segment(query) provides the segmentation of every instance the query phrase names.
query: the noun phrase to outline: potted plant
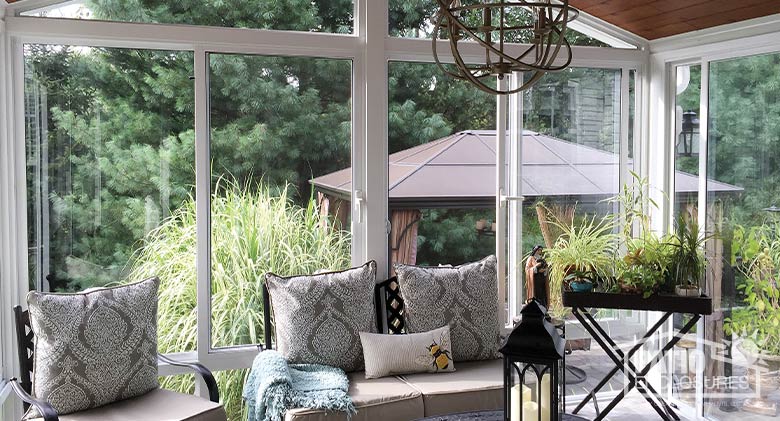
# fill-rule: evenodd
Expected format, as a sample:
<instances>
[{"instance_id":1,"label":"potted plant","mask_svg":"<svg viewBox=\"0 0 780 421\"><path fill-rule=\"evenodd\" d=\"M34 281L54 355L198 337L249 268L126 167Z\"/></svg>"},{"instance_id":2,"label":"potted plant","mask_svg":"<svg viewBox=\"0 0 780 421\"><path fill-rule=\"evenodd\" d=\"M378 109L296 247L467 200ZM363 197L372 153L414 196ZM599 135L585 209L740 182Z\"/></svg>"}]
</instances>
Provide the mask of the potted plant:
<instances>
[{"instance_id":1,"label":"potted plant","mask_svg":"<svg viewBox=\"0 0 780 421\"><path fill-rule=\"evenodd\" d=\"M570 225L553 221L552 223L562 231L553 247L545 250L545 258L550 266L550 313L559 316L565 315L561 300L561 292L568 282L575 281L579 283L591 283L591 287L598 280L603 280L612 276L617 248L617 237L614 233L614 222L610 217L598 218L595 216L573 221Z\"/></svg>"},{"instance_id":2,"label":"potted plant","mask_svg":"<svg viewBox=\"0 0 780 421\"><path fill-rule=\"evenodd\" d=\"M642 295L646 298L659 291L665 285L669 270L669 256L671 251L667 242L652 233L645 233L642 238L628 239L627 244L628 251L617 266L616 284L613 288L613 292L619 292Z\"/></svg>"},{"instance_id":3,"label":"potted plant","mask_svg":"<svg viewBox=\"0 0 780 421\"><path fill-rule=\"evenodd\" d=\"M669 263L671 275L675 283L675 293L680 296L697 297L701 295L700 282L704 276L705 266L705 260L703 249L705 243L710 237L701 235L698 224L691 218L686 218L681 214L678 218L674 232L668 241L673 248Z\"/></svg>"},{"instance_id":4,"label":"potted plant","mask_svg":"<svg viewBox=\"0 0 780 421\"><path fill-rule=\"evenodd\" d=\"M564 281L564 285L568 285L571 290L575 292L591 292L594 288L595 283L592 278L593 274L592 272L588 272L576 270L565 277Z\"/></svg>"}]
</instances>

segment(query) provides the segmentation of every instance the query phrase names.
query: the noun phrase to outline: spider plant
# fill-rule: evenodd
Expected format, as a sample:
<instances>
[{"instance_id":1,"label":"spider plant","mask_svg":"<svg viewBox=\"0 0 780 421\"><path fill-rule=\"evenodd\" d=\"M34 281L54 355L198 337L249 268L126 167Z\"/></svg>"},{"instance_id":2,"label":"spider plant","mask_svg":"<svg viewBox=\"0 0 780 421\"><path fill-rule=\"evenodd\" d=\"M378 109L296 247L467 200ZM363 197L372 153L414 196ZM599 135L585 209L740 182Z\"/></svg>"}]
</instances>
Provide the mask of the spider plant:
<instances>
[{"instance_id":1,"label":"spider plant","mask_svg":"<svg viewBox=\"0 0 780 421\"><path fill-rule=\"evenodd\" d=\"M617 249L617 237L614 233L614 220L610 217L599 218L595 216L584 218L569 225L562 224L557 221L552 222L562 233L555 242L553 247L545 250L545 257L550 267L550 312L555 316L565 315L561 300L561 293L566 277L572 273L591 274L590 279L606 280L611 278Z\"/></svg>"},{"instance_id":2,"label":"spider plant","mask_svg":"<svg viewBox=\"0 0 780 421\"><path fill-rule=\"evenodd\" d=\"M700 283L705 273L705 258L703 250L706 241L712 237L700 234L698 223L691 218L682 214L678 216L674 233L670 238L669 243L673 249L670 259L670 273L676 283L678 294L683 295L697 295L700 288Z\"/></svg>"}]
</instances>

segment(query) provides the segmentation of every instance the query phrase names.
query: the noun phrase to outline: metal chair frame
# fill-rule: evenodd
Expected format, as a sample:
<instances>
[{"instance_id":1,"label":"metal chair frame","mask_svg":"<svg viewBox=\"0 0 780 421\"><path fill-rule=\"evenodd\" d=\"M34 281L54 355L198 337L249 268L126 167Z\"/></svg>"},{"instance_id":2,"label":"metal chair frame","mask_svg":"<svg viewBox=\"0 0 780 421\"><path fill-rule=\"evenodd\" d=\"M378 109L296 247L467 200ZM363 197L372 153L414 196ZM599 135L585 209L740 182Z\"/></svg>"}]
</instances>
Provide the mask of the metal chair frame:
<instances>
[{"instance_id":1,"label":"metal chair frame","mask_svg":"<svg viewBox=\"0 0 780 421\"><path fill-rule=\"evenodd\" d=\"M31 327L29 311L23 310L21 306L14 306L14 312L16 325L17 347L20 369L19 378L10 378L10 383L13 390L24 403L24 411L28 410L30 406L34 406L41 413L43 421L59 421L58 415L54 408L48 403L37 399L32 396L32 382L34 366L34 333ZM210 402L219 403L219 393L216 381L210 370L198 363L187 363L177 361L163 355L158 354L158 361L175 366L188 368L201 376L208 389Z\"/></svg>"}]
</instances>

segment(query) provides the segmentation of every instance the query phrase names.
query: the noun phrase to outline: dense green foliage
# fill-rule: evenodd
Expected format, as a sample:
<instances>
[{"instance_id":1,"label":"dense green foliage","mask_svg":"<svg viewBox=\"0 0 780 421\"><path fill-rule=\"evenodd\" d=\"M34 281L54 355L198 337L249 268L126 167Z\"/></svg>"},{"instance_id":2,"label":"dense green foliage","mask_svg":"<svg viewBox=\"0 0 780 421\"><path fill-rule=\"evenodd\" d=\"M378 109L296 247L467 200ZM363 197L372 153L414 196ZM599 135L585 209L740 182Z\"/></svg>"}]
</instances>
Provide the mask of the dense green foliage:
<instances>
[{"instance_id":1,"label":"dense green foliage","mask_svg":"<svg viewBox=\"0 0 780 421\"><path fill-rule=\"evenodd\" d=\"M732 317L727 319L725 326L727 332L740 336L746 340L743 346L750 352L758 352L780 356L780 288L778 288L780 261L780 221L773 221L752 229L749 236L756 247L748 247L744 248L746 260L742 267L744 278L738 287L744 295L744 307L734 310Z\"/></svg>"}]
</instances>

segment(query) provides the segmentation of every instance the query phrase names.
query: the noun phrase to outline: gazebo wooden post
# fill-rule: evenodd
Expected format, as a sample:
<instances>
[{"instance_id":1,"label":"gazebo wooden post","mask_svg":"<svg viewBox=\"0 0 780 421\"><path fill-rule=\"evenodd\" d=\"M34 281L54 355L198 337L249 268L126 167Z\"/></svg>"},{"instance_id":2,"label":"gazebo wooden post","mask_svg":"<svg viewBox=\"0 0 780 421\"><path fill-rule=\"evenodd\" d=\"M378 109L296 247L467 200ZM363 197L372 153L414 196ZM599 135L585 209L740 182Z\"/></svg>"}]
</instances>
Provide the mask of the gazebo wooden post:
<instances>
[{"instance_id":1,"label":"gazebo wooden post","mask_svg":"<svg viewBox=\"0 0 780 421\"><path fill-rule=\"evenodd\" d=\"M397 263L412 265L416 264L417 242L418 226L423 214L419 209L393 209L391 212L391 233L390 231L391 263L390 274L393 275L394 271L392 264Z\"/></svg>"}]
</instances>

